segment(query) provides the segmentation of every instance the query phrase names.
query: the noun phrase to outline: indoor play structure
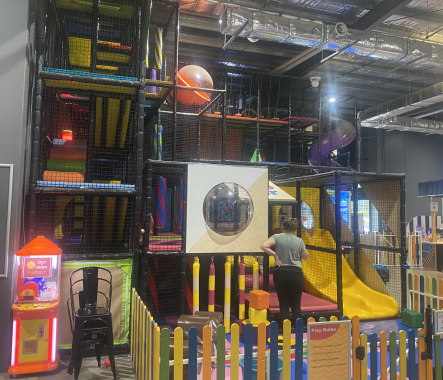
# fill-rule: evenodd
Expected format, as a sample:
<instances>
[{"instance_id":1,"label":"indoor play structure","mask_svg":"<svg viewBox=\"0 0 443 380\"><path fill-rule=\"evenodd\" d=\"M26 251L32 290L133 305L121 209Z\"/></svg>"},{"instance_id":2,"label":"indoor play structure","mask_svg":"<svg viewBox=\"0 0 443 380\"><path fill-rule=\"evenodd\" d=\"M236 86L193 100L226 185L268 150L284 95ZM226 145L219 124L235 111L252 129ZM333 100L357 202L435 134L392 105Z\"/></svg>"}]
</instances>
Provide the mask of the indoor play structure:
<instances>
[{"instance_id":1,"label":"indoor play structure","mask_svg":"<svg viewBox=\"0 0 443 380\"><path fill-rule=\"evenodd\" d=\"M160 225L156 216L157 233L150 233L151 218L145 218L144 250L146 257L142 271L147 274L140 291L157 322L174 327L177 316L195 310L197 304L201 311L226 304L241 321L247 318L249 295L255 281L256 288L270 292L269 316L278 317L279 306L273 283L273 262L256 250L256 241L263 240L281 226L283 218L295 215L302 221L298 232L311 254L309 262L304 263L305 289L302 299L302 311L306 317L352 316L357 314L362 320L396 317L406 305L406 294L403 286L406 282L406 267L400 264L406 263L406 237L402 238L402 213L404 177L400 175L357 174L339 171L297 178L291 181L268 182L267 178L274 175L272 169L266 175L261 167L203 165L152 161L147 164L147 192L145 212L149 215L164 215L165 224ZM380 230L388 229L398 243L388 247L359 235L365 223L361 215L362 202L370 203L376 212ZM245 184L251 176L261 172L265 175L263 186L268 206L262 209L261 195ZM239 201L247 207L249 196L254 207L242 215L241 209L232 206L236 193ZM242 223L248 223L248 214L252 214L251 226L255 226L252 239L247 234L249 226L242 231ZM256 213L264 213L269 221L262 225L253 224ZM214 294L215 302L209 304L206 295ZM380 261L382 251L383 257L391 255L390 261ZM254 275L254 265L258 267L260 261L262 269ZM239 180L242 185L228 185ZM235 230L226 230L227 223ZM214 216L218 207L218 222ZM230 293L230 299L225 298L226 292ZM258 180L252 180L257 187Z\"/></svg>"},{"instance_id":2,"label":"indoor play structure","mask_svg":"<svg viewBox=\"0 0 443 380\"><path fill-rule=\"evenodd\" d=\"M32 145L24 231L27 244L41 234L64 251L58 263L67 273L88 262L119 268L120 330L114 342L126 347L131 315L131 348L138 373L167 376L170 371L167 358L158 367L158 359L172 352L177 374L187 364L189 370L221 377L226 375L226 361L217 365L221 372L211 370L211 356L229 346L231 369L243 368L245 380L252 371L252 341L265 356L268 343L271 373L281 372L285 379L294 370L300 380L303 373L303 344L308 344L299 320L292 338L285 321L283 342L276 341L279 306L273 282L273 261L259 250L259 244L277 231L286 217L296 216L301 223L297 233L306 243L311 255L303 269L307 285L301 301L304 318L326 318L333 321L356 315L360 320L391 318L407 307L406 278L406 246L404 176L366 174L350 171L349 145L359 134L359 127L321 111L321 93L312 90L309 79L274 76L239 68L202 67L178 60L179 3L138 0L124 0L118 7L98 1L39 0L37 30L37 55L41 64L37 67L32 126ZM23 279L23 291L46 292L53 287L47 277L41 275ZM209 320L203 313L224 313L217 328L184 321L188 315ZM187 340L189 360L201 354L204 363L179 362ZM368 233L392 235L392 245L373 238ZM362 358L361 367L354 354L353 368L368 369ZM401 357L399 372L404 375L405 359ZM267 301L256 303L257 290ZM276 353L281 343L284 353L282 360ZM264 361L257 359L257 367L264 372ZM170 332L177 341L171 350ZM181 326L186 322L189 328L186 336ZM130 283L135 289L129 304ZM359 333L356 329L354 343L358 345ZM70 339L63 338L63 349Z\"/></svg>"},{"instance_id":3,"label":"indoor play structure","mask_svg":"<svg viewBox=\"0 0 443 380\"><path fill-rule=\"evenodd\" d=\"M10 367L7 372L11 375L16 375L52 371L58 367L59 356L57 352L57 332L59 313L60 295L61 249L43 236L39 236L16 253L16 260L14 264L16 283L14 291L14 303L12 307L13 317L13 325Z\"/></svg>"}]
</instances>

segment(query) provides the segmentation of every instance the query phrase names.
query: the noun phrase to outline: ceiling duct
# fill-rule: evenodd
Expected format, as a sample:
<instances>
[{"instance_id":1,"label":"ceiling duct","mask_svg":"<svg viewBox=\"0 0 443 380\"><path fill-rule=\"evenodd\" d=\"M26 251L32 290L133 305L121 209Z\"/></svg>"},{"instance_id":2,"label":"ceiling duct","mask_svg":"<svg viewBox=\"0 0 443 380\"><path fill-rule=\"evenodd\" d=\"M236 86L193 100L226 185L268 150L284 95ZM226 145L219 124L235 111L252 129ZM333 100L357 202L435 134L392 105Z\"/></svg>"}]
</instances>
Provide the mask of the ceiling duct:
<instances>
[{"instance_id":1,"label":"ceiling duct","mask_svg":"<svg viewBox=\"0 0 443 380\"><path fill-rule=\"evenodd\" d=\"M396 116L407 114L416 113L425 108L443 102L443 82L436 84L400 97L365 110L358 113L358 120L376 121L383 120Z\"/></svg>"},{"instance_id":2,"label":"ceiling duct","mask_svg":"<svg viewBox=\"0 0 443 380\"><path fill-rule=\"evenodd\" d=\"M395 116L393 117L389 117L377 120L365 120L361 122L361 127L378 128L391 130L395 130L416 132L420 132L430 134L443 134L443 122L431 120L420 119L416 119L408 117Z\"/></svg>"},{"instance_id":3,"label":"ceiling duct","mask_svg":"<svg viewBox=\"0 0 443 380\"><path fill-rule=\"evenodd\" d=\"M348 29L346 34L337 33L336 26L318 22L308 21L282 16L271 15L255 11L251 11L233 8L227 8L222 15L221 22L221 34L233 35L248 22L238 36L248 38L257 38L261 40L335 51L339 51L348 45L352 45L343 52L387 60L399 60L403 62L416 61L425 58L437 65L443 65L443 45L407 38L387 35L382 33L362 31L354 29Z\"/></svg>"}]
</instances>

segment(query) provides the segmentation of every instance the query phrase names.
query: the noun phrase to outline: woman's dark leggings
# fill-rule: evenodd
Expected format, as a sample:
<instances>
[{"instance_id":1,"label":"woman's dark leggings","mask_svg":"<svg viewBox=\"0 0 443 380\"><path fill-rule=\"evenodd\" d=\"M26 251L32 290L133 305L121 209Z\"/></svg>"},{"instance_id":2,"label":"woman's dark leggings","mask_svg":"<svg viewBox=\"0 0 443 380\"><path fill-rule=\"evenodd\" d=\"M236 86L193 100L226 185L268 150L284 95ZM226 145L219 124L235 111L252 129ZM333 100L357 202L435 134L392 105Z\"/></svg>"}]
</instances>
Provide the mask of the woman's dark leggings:
<instances>
[{"instance_id":1,"label":"woman's dark leggings","mask_svg":"<svg viewBox=\"0 0 443 380\"><path fill-rule=\"evenodd\" d=\"M278 296L280 307L280 320L282 325L284 320L289 318L289 308L291 308L293 319L293 326L295 326L295 322L297 318L302 318L301 305L301 298L304 286L304 279L302 269L295 266L285 266L274 268L273 280Z\"/></svg>"}]
</instances>

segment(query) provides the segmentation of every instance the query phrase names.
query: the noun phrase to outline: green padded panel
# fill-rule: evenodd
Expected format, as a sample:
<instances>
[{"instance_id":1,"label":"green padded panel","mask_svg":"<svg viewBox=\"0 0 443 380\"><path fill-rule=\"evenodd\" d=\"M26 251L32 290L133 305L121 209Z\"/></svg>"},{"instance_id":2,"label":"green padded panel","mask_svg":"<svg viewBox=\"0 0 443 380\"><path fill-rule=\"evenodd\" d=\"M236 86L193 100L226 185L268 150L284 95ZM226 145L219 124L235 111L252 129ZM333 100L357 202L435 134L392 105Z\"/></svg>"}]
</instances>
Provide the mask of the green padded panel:
<instances>
[{"instance_id":1,"label":"green padded panel","mask_svg":"<svg viewBox=\"0 0 443 380\"><path fill-rule=\"evenodd\" d=\"M404 310L406 311L402 311L402 323L407 326L413 328L419 328L423 327L423 316L421 313L414 311L408 310Z\"/></svg>"}]
</instances>

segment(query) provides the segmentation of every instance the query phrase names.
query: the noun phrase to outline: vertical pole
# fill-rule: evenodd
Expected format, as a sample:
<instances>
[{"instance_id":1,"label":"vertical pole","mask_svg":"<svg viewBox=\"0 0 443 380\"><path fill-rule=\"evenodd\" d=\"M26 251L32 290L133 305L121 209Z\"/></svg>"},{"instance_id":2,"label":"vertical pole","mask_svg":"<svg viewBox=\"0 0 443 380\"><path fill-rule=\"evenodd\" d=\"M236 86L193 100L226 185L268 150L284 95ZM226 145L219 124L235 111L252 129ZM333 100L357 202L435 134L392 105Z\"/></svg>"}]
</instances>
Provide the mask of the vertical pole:
<instances>
[{"instance_id":1,"label":"vertical pole","mask_svg":"<svg viewBox=\"0 0 443 380\"><path fill-rule=\"evenodd\" d=\"M302 128L301 131L301 137L300 156L300 162L303 166L304 156L303 158L304 152L303 153L304 141L304 128ZM301 98L301 113L299 113L299 116L303 116L304 110L304 89L302 89Z\"/></svg>"},{"instance_id":2,"label":"vertical pole","mask_svg":"<svg viewBox=\"0 0 443 380\"><path fill-rule=\"evenodd\" d=\"M187 259L186 254L182 254L181 260L180 281L180 315L185 314L186 306L186 273L188 264L187 263Z\"/></svg>"},{"instance_id":3,"label":"vertical pole","mask_svg":"<svg viewBox=\"0 0 443 380\"><path fill-rule=\"evenodd\" d=\"M268 237L272 236L273 225L273 221L272 217L273 215L272 210L273 212L273 207L271 203L268 203Z\"/></svg>"},{"instance_id":4,"label":"vertical pole","mask_svg":"<svg viewBox=\"0 0 443 380\"><path fill-rule=\"evenodd\" d=\"M175 14L175 29L174 34L175 32L174 61L174 78L173 82L174 86L173 93L173 101L172 134L172 161L176 161L177 136L177 78L178 66L179 32L179 12L178 3L176 3Z\"/></svg>"},{"instance_id":5,"label":"vertical pole","mask_svg":"<svg viewBox=\"0 0 443 380\"><path fill-rule=\"evenodd\" d=\"M260 136L260 123L261 105L260 94L261 90L262 76L260 73L258 76L257 101L257 116L256 135L256 153L258 154L260 147L260 140L259 142Z\"/></svg>"},{"instance_id":6,"label":"vertical pole","mask_svg":"<svg viewBox=\"0 0 443 380\"><path fill-rule=\"evenodd\" d=\"M226 111L227 95L226 90L223 94L223 98L222 117L222 163L225 163L226 159L226 139L227 135L226 116Z\"/></svg>"},{"instance_id":7,"label":"vertical pole","mask_svg":"<svg viewBox=\"0 0 443 380\"><path fill-rule=\"evenodd\" d=\"M356 276L360 278L359 267L359 250L360 250L357 246L360 242L359 230L358 215L358 183L354 183L353 186L353 224L354 246L354 271Z\"/></svg>"},{"instance_id":8,"label":"vertical pole","mask_svg":"<svg viewBox=\"0 0 443 380\"><path fill-rule=\"evenodd\" d=\"M35 79L35 93L33 101L35 102L34 121L31 131L32 147L32 155L30 173L30 184L29 188L30 200L28 219L28 228L29 232L26 243L34 239L36 236L35 225L36 227L36 205L37 201L35 192L35 188L40 172L39 164L40 158L40 139L42 119L43 82L40 75L44 65L44 57L43 53L45 41L45 33L46 27L45 23L46 17L46 13L43 4L46 3L40 0L37 4L37 15L36 19L37 31L36 51L37 55L36 60Z\"/></svg>"},{"instance_id":9,"label":"vertical pole","mask_svg":"<svg viewBox=\"0 0 443 380\"><path fill-rule=\"evenodd\" d=\"M355 142L356 140L355 149L355 168L359 173L361 170L361 125L359 119L358 121L357 112L357 97L354 97L354 113L355 123L356 137Z\"/></svg>"},{"instance_id":10,"label":"vertical pole","mask_svg":"<svg viewBox=\"0 0 443 380\"><path fill-rule=\"evenodd\" d=\"M301 206L302 202L301 197L301 183L302 182L298 181L296 183L296 199L297 203L296 210L296 216L298 223L297 231L297 235L300 239L301 237Z\"/></svg>"},{"instance_id":11,"label":"vertical pole","mask_svg":"<svg viewBox=\"0 0 443 380\"><path fill-rule=\"evenodd\" d=\"M91 69L91 73L95 73L96 71L97 55L98 33L100 20L99 22L99 0L93 0L92 21L92 25L91 48L90 55Z\"/></svg>"},{"instance_id":12,"label":"vertical pole","mask_svg":"<svg viewBox=\"0 0 443 380\"><path fill-rule=\"evenodd\" d=\"M406 195L406 190L405 179L404 177L400 179L400 231L401 235L400 239L401 257L401 287L402 291L401 298L401 310L404 310L407 306L407 275L406 271L407 263L407 253L406 230L406 211L405 207Z\"/></svg>"},{"instance_id":13,"label":"vertical pole","mask_svg":"<svg viewBox=\"0 0 443 380\"><path fill-rule=\"evenodd\" d=\"M436 242L437 235L436 232L436 215L437 213L433 211L432 214L432 242ZM435 198L433 195L431 198L431 202L435 202Z\"/></svg>"},{"instance_id":14,"label":"vertical pole","mask_svg":"<svg viewBox=\"0 0 443 380\"><path fill-rule=\"evenodd\" d=\"M238 315L239 297L238 287L239 275L239 255L234 255L233 271L233 275L231 278L231 301L231 309L235 315Z\"/></svg>"},{"instance_id":15,"label":"vertical pole","mask_svg":"<svg viewBox=\"0 0 443 380\"><path fill-rule=\"evenodd\" d=\"M187 172L188 166L185 164L183 172L183 201L182 224L182 228L181 232L182 240L181 250L182 254L180 281L180 315L185 313L186 307L186 274L187 268L186 243L187 219Z\"/></svg>"},{"instance_id":16,"label":"vertical pole","mask_svg":"<svg viewBox=\"0 0 443 380\"><path fill-rule=\"evenodd\" d=\"M322 165L321 160L321 134L322 116L322 97L321 90L322 86L321 81L318 87L319 89L319 104L318 127L318 161L317 165L320 166Z\"/></svg>"},{"instance_id":17,"label":"vertical pole","mask_svg":"<svg viewBox=\"0 0 443 380\"><path fill-rule=\"evenodd\" d=\"M275 164L276 160L276 140L275 129L273 132L273 161Z\"/></svg>"},{"instance_id":18,"label":"vertical pole","mask_svg":"<svg viewBox=\"0 0 443 380\"><path fill-rule=\"evenodd\" d=\"M201 156L201 119L202 118L198 117L198 135L197 152L197 161L200 162Z\"/></svg>"},{"instance_id":19,"label":"vertical pole","mask_svg":"<svg viewBox=\"0 0 443 380\"><path fill-rule=\"evenodd\" d=\"M287 156L288 164L292 163L291 162L291 79L289 79L289 87L288 106L288 149Z\"/></svg>"},{"instance_id":20,"label":"vertical pole","mask_svg":"<svg viewBox=\"0 0 443 380\"><path fill-rule=\"evenodd\" d=\"M337 308L341 317L343 314L343 310L342 277L342 247L341 224L341 175L335 171L335 214L336 236L336 259L337 281Z\"/></svg>"},{"instance_id":21,"label":"vertical pole","mask_svg":"<svg viewBox=\"0 0 443 380\"><path fill-rule=\"evenodd\" d=\"M270 272L269 263L269 255L267 255L266 252L263 256L263 290L269 292L269 276Z\"/></svg>"}]
</instances>

